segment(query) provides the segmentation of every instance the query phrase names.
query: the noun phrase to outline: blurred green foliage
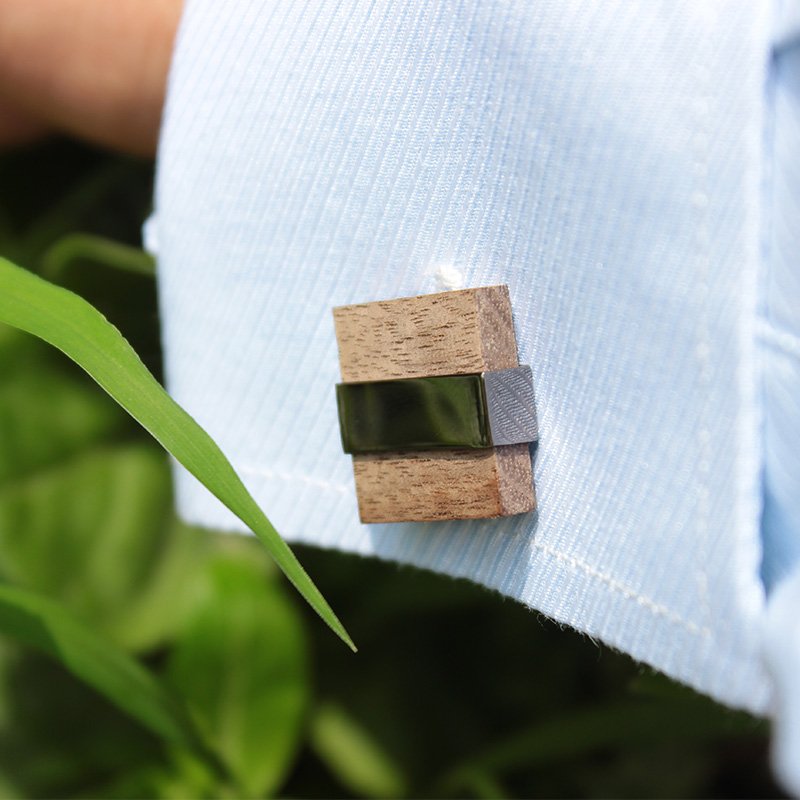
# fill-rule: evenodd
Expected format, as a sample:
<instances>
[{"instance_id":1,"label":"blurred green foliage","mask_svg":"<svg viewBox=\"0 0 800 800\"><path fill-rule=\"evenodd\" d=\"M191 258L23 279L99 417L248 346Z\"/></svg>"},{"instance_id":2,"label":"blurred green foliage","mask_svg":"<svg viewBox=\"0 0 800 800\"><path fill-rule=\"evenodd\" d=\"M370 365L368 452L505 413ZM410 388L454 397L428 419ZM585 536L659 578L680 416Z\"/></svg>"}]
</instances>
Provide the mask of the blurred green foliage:
<instances>
[{"instance_id":1,"label":"blurred green foliage","mask_svg":"<svg viewBox=\"0 0 800 800\"><path fill-rule=\"evenodd\" d=\"M338 553L298 548L300 558L359 644L360 654L350 654L288 587L257 540L189 528L173 515L168 461L155 443L75 366L44 344L0 326L0 582L40 593L72 613L112 647L126 651L179 696L225 767L217 771L190 749L166 743L39 652L0 639L0 795L11 797L731 797L780 796L767 774L765 724L746 715L727 710L507 600L467 583ZM61 141L0 158L0 253L84 295L121 329L153 370L160 370L156 294L145 258L83 234L136 246L151 197L152 167Z\"/></svg>"}]
</instances>

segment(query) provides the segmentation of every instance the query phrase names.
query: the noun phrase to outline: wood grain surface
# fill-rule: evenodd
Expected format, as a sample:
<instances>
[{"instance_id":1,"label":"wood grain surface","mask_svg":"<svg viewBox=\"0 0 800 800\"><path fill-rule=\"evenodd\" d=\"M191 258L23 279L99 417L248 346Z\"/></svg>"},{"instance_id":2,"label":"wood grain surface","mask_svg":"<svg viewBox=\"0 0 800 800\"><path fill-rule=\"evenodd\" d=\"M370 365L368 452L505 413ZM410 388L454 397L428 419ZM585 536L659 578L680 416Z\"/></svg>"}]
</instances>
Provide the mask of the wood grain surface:
<instances>
[{"instance_id":1,"label":"wood grain surface","mask_svg":"<svg viewBox=\"0 0 800 800\"><path fill-rule=\"evenodd\" d=\"M344 383L442 375L467 374L519 366L508 287L493 286L340 307L333 309L342 378ZM529 445L515 445L482 450L456 449L357 455L353 459L360 517L363 523L484 518L529 512L536 507Z\"/></svg>"}]
</instances>

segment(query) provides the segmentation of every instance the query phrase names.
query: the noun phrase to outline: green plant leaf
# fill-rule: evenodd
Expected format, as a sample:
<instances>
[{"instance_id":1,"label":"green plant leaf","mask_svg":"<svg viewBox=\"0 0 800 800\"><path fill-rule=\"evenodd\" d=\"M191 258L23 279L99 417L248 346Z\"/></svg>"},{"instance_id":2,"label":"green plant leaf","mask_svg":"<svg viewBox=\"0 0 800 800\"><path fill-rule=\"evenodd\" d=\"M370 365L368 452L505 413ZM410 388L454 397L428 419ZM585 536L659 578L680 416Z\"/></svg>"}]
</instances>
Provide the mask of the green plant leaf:
<instances>
[{"instance_id":1,"label":"green plant leaf","mask_svg":"<svg viewBox=\"0 0 800 800\"><path fill-rule=\"evenodd\" d=\"M253 797L274 793L281 786L296 754L310 694L306 644L301 619L284 595L279 582L266 580L262 565L247 559L247 553L219 553L207 572L202 594L170 655L168 674L175 688L182 695L210 744L225 762L244 796Z\"/></svg>"},{"instance_id":2,"label":"green plant leaf","mask_svg":"<svg viewBox=\"0 0 800 800\"><path fill-rule=\"evenodd\" d=\"M160 380L162 373L162 358L154 260L142 250L90 234L74 233L57 240L41 257L39 273L43 278L75 293L92 305L118 329L155 377Z\"/></svg>"},{"instance_id":3,"label":"green plant leaf","mask_svg":"<svg viewBox=\"0 0 800 800\"><path fill-rule=\"evenodd\" d=\"M109 634L127 650L137 652L146 651L169 643L182 628L193 607L196 596L194 585L198 574L205 569L214 545L213 534L187 525L176 518L173 511L165 529L159 530L160 542L157 557L149 562L150 570L146 580L142 582L129 603L109 620Z\"/></svg>"},{"instance_id":4,"label":"green plant leaf","mask_svg":"<svg viewBox=\"0 0 800 800\"><path fill-rule=\"evenodd\" d=\"M90 445L54 463L0 483L0 574L10 582L59 600L102 633L126 649L141 650L163 641L180 626L192 596L191 577L201 571L211 549L211 536L178 524L172 511L168 467L163 452L149 442L114 446Z\"/></svg>"},{"instance_id":5,"label":"green plant leaf","mask_svg":"<svg viewBox=\"0 0 800 800\"><path fill-rule=\"evenodd\" d=\"M139 227L142 212L137 210L132 225L120 215L119 210L144 203L150 195L151 172L149 166L131 159L105 155L98 158L79 145L62 141L34 150L9 156L1 162L3 183L0 187L0 202L13 216L13 226L3 243L4 251L23 263L34 263L47 248L63 236L90 225L92 229L120 238L126 238ZM47 184L47 191L42 191L42 184Z\"/></svg>"},{"instance_id":6,"label":"green plant leaf","mask_svg":"<svg viewBox=\"0 0 800 800\"><path fill-rule=\"evenodd\" d=\"M178 700L142 666L104 639L98 636L58 605L35 593L0 584L0 632L5 634L58 660L68 671L97 690L119 707L165 740L203 755L206 760L217 763Z\"/></svg>"},{"instance_id":7,"label":"green plant leaf","mask_svg":"<svg viewBox=\"0 0 800 800\"><path fill-rule=\"evenodd\" d=\"M342 784L357 795L377 798L406 796L407 788L401 772L365 729L361 726L338 705L326 702L317 710L312 721L310 742L315 752Z\"/></svg>"},{"instance_id":8,"label":"green plant leaf","mask_svg":"<svg viewBox=\"0 0 800 800\"><path fill-rule=\"evenodd\" d=\"M73 293L49 283L0 257L0 320L43 339L64 352L90 374L111 396L149 431L178 461L246 524L259 537L288 578L329 626L355 651L352 640L323 597L248 491L226 457L207 433L161 387L117 329L89 304Z\"/></svg>"},{"instance_id":9,"label":"green plant leaf","mask_svg":"<svg viewBox=\"0 0 800 800\"><path fill-rule=\"evenodd\" d=\"M85 380L74 380L79 376L61 374L38 363L13 370L0 383L0 491L7 482L25 477L64 462L85 449L114 441L133 428L129 418L117 406Z\"/></svg>"},{"instance_id":10,"label":"green plant leaf","mask_svg":"<svg viewBox=\"0 0 800 800\"><path fill-rule=\"evenodd\" d=\"M147 765L164 763L173 753L181 753L184 758L199 763L199 758L183 748L164 748L163 741L132 717L123 712L89 684L73 676L51 657L2 635L0 650L0 774L15 789L11 795L0 793L0 797L90 797L89 786L97 780L107 781L109 776L124 770L144 769Z\"/></svg>"},{"instance_id":11,"label":"green plant leaf","mask_svg":"<svg viewBox=\"0 0 800 800\"><path fill-rule=\"evenodd\" d=\"M116 242L96 235L81 233L73 233L63 237L50 246L42 258L42 275L56 283L65 269L75 262L85 260L122 271L126 271L151 278L155 276L155 263L153 258L143 250Z\"/></svg>"},{"instance_id":12,"label":"green plant leaf","mask_svg":"<svg viewBox=\"0 0 800 800\"><path fill-rule=\"evenodd\" d=\"M162 800L187 800L187 798L204 798L216 800L241 800L241 794L234 791L234 787L220 782L219 777L202 762L192 758L183 751L175 754L168 765L148 765L143 768L124 771L120 779L101 786L90 796L102 800L140 798L158 798Z\"/></svg>"},{"instance_id":13,"label":"green plant leaf","mask_svg":"<svg viewBox=\"0 0 800 800\"><path fill-rule=\"evenodd\" d=\"M41 351L38 359L19 346L0 353L6 368L0 384L0 578L58 600L125 649L140 651L158 646L178 629L187 609L193 575L202 570L216 537L178 523L172 507L169 470L165 454L108 395L102 392L70 364L64 364L45 343L0 324L0 333L15 333L15 344L29 342ZM268 557L258 540L236 536L256 546Z\"/></svg>"}]
</instances>

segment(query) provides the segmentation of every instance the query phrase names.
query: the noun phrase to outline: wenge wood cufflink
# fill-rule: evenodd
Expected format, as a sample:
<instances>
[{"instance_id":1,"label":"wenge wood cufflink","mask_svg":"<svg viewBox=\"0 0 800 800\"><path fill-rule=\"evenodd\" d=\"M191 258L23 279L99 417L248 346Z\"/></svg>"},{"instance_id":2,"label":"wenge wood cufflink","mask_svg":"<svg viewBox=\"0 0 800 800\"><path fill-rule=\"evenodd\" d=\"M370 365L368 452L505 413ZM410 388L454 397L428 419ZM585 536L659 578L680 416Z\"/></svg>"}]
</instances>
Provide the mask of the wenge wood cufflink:
<instances>
[{"instance_id":1,"label":"wenge wood cufflink","mask_svg":"<svg viewBox=\"0 0 800 800\"><path fill-rule=\"evenodd\" d=\"M336 389L343 443L346 452L352 452L360 518L365 523L485 518L530 512L536 507L529 444L537 435L530 369L519 366L508 287L492 286L334 308L342 381Z\"/></svg>"}]
</instances>

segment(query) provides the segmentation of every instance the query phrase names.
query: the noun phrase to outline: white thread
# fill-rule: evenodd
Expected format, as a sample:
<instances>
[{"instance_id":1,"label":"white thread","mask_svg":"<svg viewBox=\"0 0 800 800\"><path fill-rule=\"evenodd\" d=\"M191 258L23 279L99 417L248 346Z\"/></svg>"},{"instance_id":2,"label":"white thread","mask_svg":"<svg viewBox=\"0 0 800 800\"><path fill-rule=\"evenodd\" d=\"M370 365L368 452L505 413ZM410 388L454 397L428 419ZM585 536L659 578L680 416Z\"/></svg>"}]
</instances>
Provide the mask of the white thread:
<instances>
[{"instance_id":1,"label":"white thread","mask_svg":"<svg viewBox=\"0 0 800 800\"><path fill-rule=\"evenodd\" d=\"M636 592L610 576L573 557L561 552L538 541L534 541L534 545L537 549L571 567L575 570L580 571L591 577L604 583L610 588L627 599L632 600L655 615L662 617L673 623L681 626L694 635L711 636L711 630L705 626L699 626L692 622L685 619L667 607L654 601L650 598Z\"/></svg>"},{"instance_id":2,"label":"white thread","mask_svg":"<svg viewBox=\"0 0 800 800\"><path fill-rule=\"evenodd\" d=\"M706 626L710 626L712 617L707 569L711 493L709 488L712 462L711 432L708 427L708 399L711 380L712 351L709 324L710 273L711 265L709 208L711 199L709 180L710 143L709 118L711 103L710 69L705 60L697 68L696 75L697 96L692 109L694 118L694 184L689 199L696 217L695 239L697 271L695 290L699 310L695 353L699 379L699 428L697 432L698 446L696 500L697 504L696 525L699 549L696 579L699 598Z\"/></svg>"},{"instance_id":3,"label":"white thread","mask_svg":"<svg viewBox=\"0 0 800 800\"><path fill-rule=\"evenodd\" d=\"M237 471L270 480L278 480L301 483L325 490L340 493L348 493L350 489L349 485L334 483L329 481L313 478L304 474L291 473L283 471L269 470L246 466L237 466Z\"/></svg>"},{"instance_id":4,"label":"white thread","mask_svg":"<svg viewBox=\"0 0 800 800\"><path fill-rule=\"evenodd\" d=\"M444 263L437 266L434 273L434 278L437 288L441 290L453 290L463 288L464 284L464 277L462 271L451 264Z\"/></svg>"},{"instance_id":5,"label":"white thread","mask_svg":"<svg viewBox=\"0 0 800 800\"><path fill-rule=\"evenodd\" d=\"M534 541L533 545L547 555L556 559L572 568L604 583L611 589L653 613L683 627L694 635L710 636L711 632L707 626L699 626L683 618L679 614L626 586L612 577L575 558L538 541ZM349 486L311 477L306 474L257 468L249 466L238 466L237 471L267 479L306 484L323 490L346 494L352 490Z\"/></svg>"},{"instance_id":6,"label":"white thread","mask_svg":"<svg viewBox=\"0 0 800 800\"><path fill-rule=\"evenodd\" d=\"M534 547L572 568L606 584L609 588L653 613L683 627L694 635L710 636L711 632L707 627L697 625L682 618L679 614L626 586L612 577L575 558L538 541L533 541ZM346 494L352 490L349 486L311 477L304 474L275 470L263 469L247 466L237 466L238 471L267 479L306 484L320 489Z\"/></svg>"},{"instance_id":7,"label":"white thread","mask_svg":"<svg viewBox=\"0 0 800 800\"><path fill-rule=\"evenodd\" d=\"M572 568L606 584L609 588L626 598L635 602L652 613L684 628L692 634L707 637L712 634L707 626L699 626L683 618L679 614L630 588L608 575L575 558L538 541L532 543L538 550ZM350 492L351 488L346 485L314 478L304 474L258 468L247 466L237 466L238 471L267 479L306 484L323 490L336 492L341 494Z\"/></svg>"}]
</instances>

